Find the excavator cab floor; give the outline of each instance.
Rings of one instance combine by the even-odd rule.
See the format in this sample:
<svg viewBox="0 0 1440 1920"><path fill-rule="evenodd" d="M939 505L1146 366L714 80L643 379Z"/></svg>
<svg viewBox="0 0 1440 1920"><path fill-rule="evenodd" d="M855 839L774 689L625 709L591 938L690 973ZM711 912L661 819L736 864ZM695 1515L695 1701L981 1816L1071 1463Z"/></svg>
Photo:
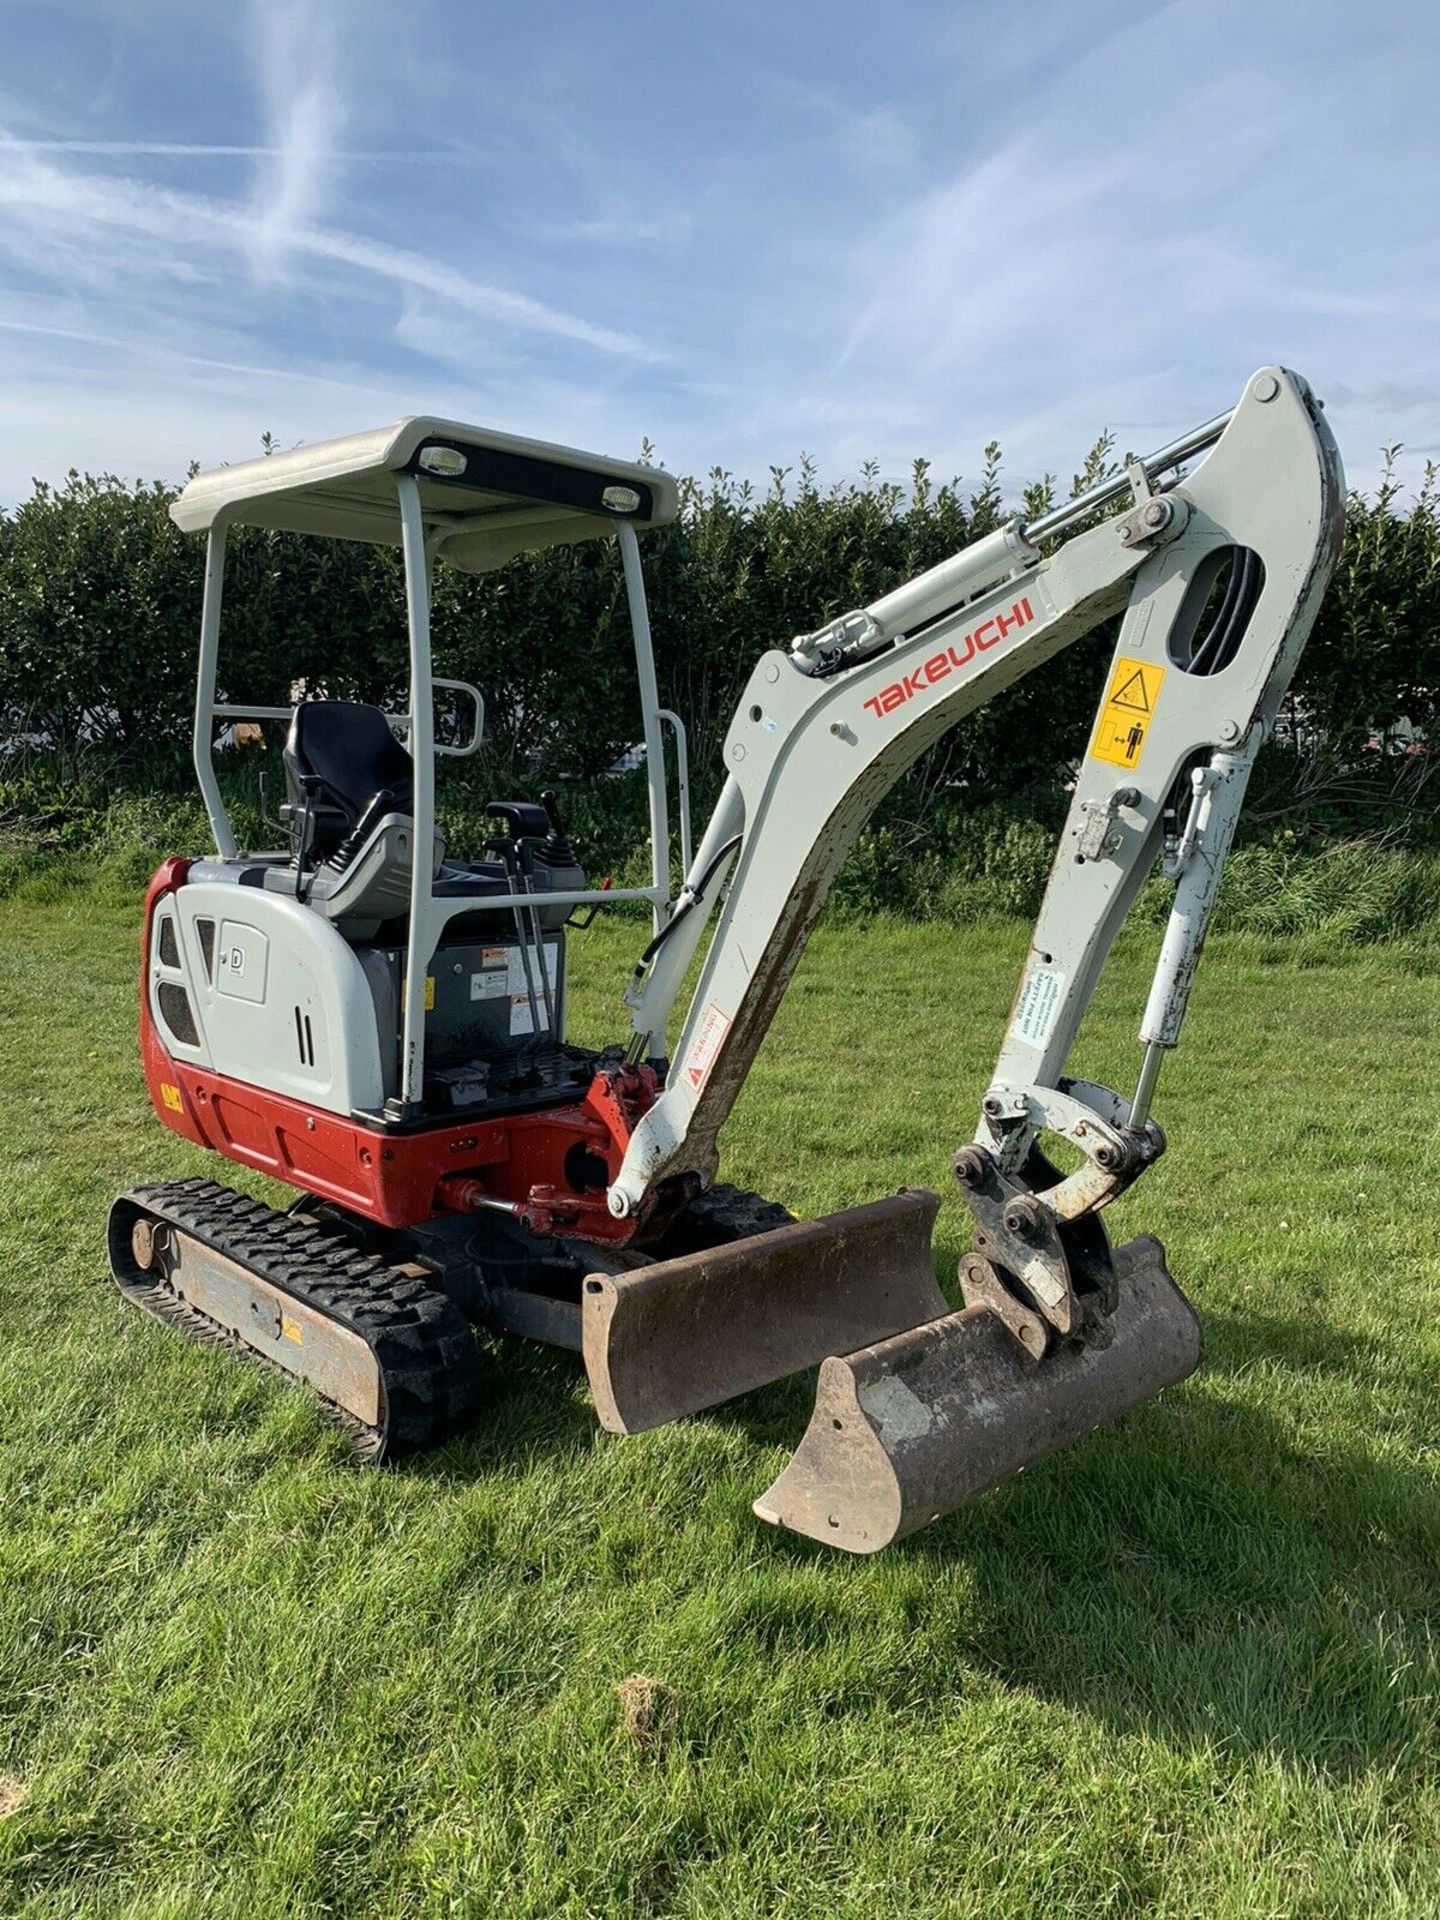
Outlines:
<svg viewBox="0 0 1440 1920"><path fill-rule="evenodd" d="M1203 1355L1199 1319L1169 1274L1160 1242L1141 1238L1115 1251L1119 1301L1105 1328L1108 1344L1065 1344L1038 1361L1028 1354L989 1305L974 1305L822 1363L811 1423L788 1466L753 1507L759 1518L855 1554L873 1553L999 1485L1028 1465L1113 1421L1194 1372Z"/></svg>

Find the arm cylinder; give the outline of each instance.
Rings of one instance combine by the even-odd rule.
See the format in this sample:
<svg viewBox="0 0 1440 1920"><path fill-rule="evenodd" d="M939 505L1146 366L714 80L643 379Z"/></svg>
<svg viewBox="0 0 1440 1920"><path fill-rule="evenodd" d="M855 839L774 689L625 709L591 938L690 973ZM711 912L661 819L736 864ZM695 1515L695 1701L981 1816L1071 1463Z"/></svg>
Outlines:
<svg viewBox="0 0 1440 1920"><path fill-rule="evenodd" d="M992 587L1019 568L1034 564L1041 556L1018 523L1012 521L872 603L866 610L884 638L909 632Z"/></svg>

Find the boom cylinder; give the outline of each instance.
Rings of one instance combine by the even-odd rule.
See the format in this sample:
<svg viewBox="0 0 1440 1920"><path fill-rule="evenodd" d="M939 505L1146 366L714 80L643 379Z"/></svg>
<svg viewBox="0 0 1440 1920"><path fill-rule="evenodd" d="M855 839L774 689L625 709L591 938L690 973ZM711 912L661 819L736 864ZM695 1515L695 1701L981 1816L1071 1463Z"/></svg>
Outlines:
<svg viewBox="0 0 1440 1920"><path fill-rule="evenodd" d="M1034 564L1041 556L1018 522L1011 522L883 596L865 609L883 637L888 638L918 628L999 583L1018 568Z"/></svg>
<svg viewBox="0 0 1440 1920"><path fill-rule="evenodd" d="M1012 521L906 582L862 609L845 614L820 630L798 637L791 651L806 658L837 648L866 649L915 631L982 594L1020 569L1037 563L1041 556L1018 521Z"/></svg>

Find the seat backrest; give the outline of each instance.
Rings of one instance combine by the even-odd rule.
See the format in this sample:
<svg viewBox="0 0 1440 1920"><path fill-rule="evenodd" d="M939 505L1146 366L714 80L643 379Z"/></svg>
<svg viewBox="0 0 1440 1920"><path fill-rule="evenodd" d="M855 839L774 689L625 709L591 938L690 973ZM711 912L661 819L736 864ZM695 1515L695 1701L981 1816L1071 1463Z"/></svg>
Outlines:
<svg viewBox="0 0 1440 1920"><path fill-rule="evenodd" d="M321 857L331 854L357 822L374 795L387 788L394 798L388 810L407 814L413 809L413 765L410 754L397 740L381 709L366 704L334 700L306 701L296 706L283 755L291 804L301 806L305 798L300 776L317 777L321 783L320 803L344 818L317 817L314 850Z"/></svg>

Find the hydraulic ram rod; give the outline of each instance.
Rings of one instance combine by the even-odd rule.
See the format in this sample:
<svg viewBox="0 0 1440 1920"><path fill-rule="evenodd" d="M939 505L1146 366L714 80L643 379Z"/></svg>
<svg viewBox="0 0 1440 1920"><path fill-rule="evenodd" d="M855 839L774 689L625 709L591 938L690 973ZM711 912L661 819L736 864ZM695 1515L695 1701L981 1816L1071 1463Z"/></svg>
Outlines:
<svg viewBox="0 0 1440 1920"><path fill-rule="evenodd" d="M1026 540L1036 543L1064 531L1098 507L1129 492L1132 482L1128 471L1115 475L1025 525L1023 530ZM1151 480L1217 442L1236 411L1232 408L1184 434L1138 463Z"/></svg>
<svg viewBox="0 0 1440 1920"><path fill-rule="evenodd" d="M1163 1054L1177 1045L1194 976L1236 828L1249 776L1259 749L1262 729L1256 726L1244 746L1233 751L1215 750L1207 767L1196 770L1188 816L1175 857L1176 893L1138 1035L1145 1050L1131 1114L1131 1127L1144 1127Z"/></svg>
<svg viewBox="0 0 1440 1920"><path fill-rule="evenodd" d="M815 662L839 652L862 653L923 627L1039 561L1039 543L1070 528L1098 508L1132 490L1130 470L1107 479L1032 522L1011 521L861 609L842 615L822 628L796 638L791 652L802 660ZM1234 408L1189 431L1137 463L1151 479L1215 444L1233 416Z"/></svg>

